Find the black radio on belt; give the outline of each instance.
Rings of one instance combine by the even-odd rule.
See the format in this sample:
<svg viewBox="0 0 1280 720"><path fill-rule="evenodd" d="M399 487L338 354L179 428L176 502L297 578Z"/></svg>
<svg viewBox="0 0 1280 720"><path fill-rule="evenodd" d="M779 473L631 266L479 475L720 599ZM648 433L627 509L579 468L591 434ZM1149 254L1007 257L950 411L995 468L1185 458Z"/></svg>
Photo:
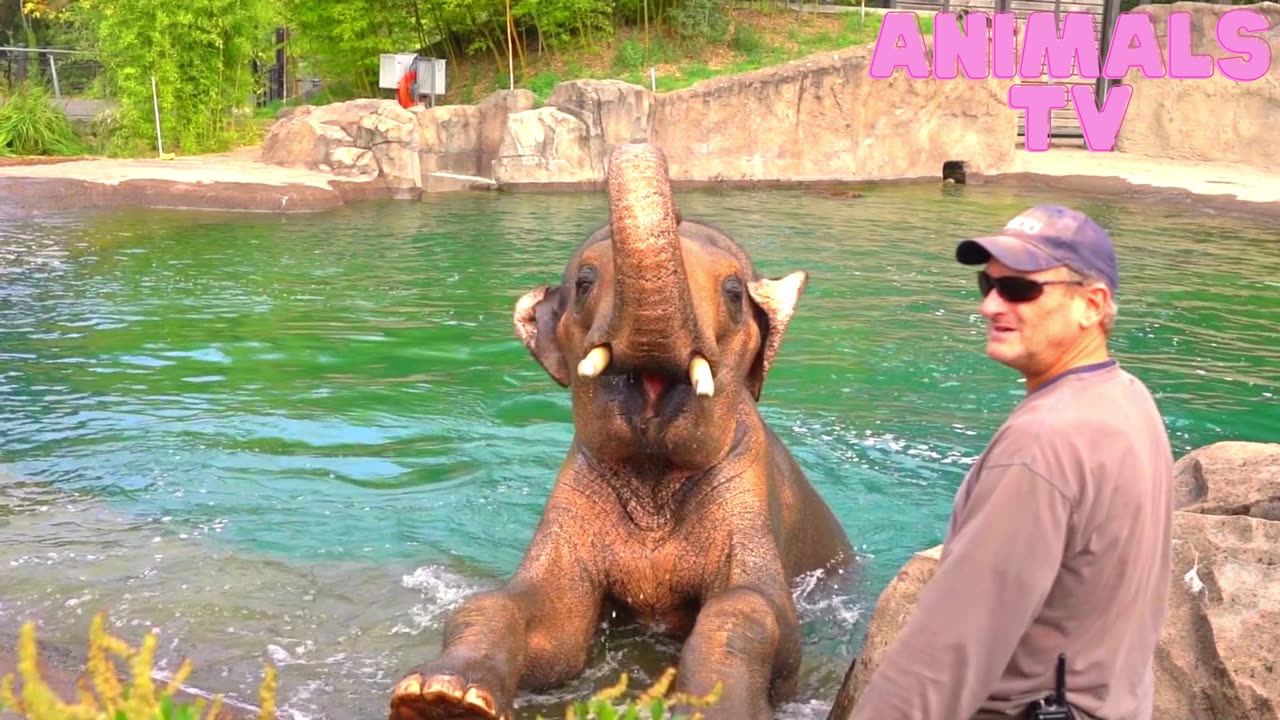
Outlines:
<svg viewBox="0 0 1280 720"><path fill-rule="evenodd" d="M1055 692L1037 701L1029 708L1028 719L1033 720L1074 720L1075 717L1066 699L1065 678L1066 665L1065 654L1059 654L1056 672Z"/></svg>

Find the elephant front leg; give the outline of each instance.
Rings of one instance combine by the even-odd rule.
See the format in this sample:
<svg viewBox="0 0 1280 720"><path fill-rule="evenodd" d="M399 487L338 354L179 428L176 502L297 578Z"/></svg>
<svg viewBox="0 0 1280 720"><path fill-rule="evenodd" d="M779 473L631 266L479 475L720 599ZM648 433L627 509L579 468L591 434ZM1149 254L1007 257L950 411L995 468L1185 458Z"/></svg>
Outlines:
<svg viewBox="0 0 1280 720"><path fill-rule="evenodd" d="M439 658L405 677L397 686L392 696L390 717L394 720L431 720L447 718L474 718L488 720L506 716L511 706L527 653L526 633L530 610L517 594L501 590L471 597L450 616L445 628L444 650Z"/></svg>
<svg viewBox="0 0 1280 720"><path fill-rule="evenodd" d="M771 697L776 691L785 696L796 682L800 657L799 625L790 595L782 590L769 597L755 589L735 588L714 596L700 611L695 626L682 651L677 678L677 690L700 697L712 692L717 683L723 683L719 699L714 706L698 709L707 720L766 720L772 716Z"/></svg>
<svg viewBox="0 0 1280 720"><path fill-rule="evenodd" d="M516 690L523 687L544 687L565 681L583 670L601 609L602 593L599 583L579 559L585 552L573 540L587 535L573 533L571 520L560 519L553 503L549 524L557 532L537 532L524 561L507 587L473 596L452 613L446 625L443 651L439 658L405 677L392 692L390 720L428 720L464 718L491 720L511 717ZM558 528L569 528L563 536Z"/></svg>

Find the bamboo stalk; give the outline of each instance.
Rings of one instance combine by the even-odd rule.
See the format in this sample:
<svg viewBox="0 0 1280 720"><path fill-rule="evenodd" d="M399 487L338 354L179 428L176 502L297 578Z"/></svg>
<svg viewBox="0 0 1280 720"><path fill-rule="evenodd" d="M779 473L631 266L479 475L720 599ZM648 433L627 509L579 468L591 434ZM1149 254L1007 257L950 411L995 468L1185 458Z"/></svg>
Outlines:
<svg viewBox="0 0 1280 720"><path fill-rule="evenodd" d="M506 12L507 34L509 77L509 89L514 90L514 61L512 45L512 24L510 0L506 0Z"/></svg>

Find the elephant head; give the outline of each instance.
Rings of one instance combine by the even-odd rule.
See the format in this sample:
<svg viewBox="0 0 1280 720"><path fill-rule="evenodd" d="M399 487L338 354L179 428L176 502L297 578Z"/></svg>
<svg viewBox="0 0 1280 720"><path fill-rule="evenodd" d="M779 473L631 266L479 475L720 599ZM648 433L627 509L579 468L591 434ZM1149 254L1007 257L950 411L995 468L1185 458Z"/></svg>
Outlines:
<svg viewBox="0 0 1280 720"><path fill-rule="evenodd" d="M580 445L598 460L655 463L692 470L705 470L725 458L738 434L736 429L743 412L752 411L807 280L804 270L774 280L759 276L749 256L727 234L702 223L682 220L673 203L666 157L658 148L643 143L619 146L610 156L606 175L611 220L585 240L567 264L559 285L534 288L517 301L514 316L515 330L527 348L558 384L572 389L574 421Z"/></svg>

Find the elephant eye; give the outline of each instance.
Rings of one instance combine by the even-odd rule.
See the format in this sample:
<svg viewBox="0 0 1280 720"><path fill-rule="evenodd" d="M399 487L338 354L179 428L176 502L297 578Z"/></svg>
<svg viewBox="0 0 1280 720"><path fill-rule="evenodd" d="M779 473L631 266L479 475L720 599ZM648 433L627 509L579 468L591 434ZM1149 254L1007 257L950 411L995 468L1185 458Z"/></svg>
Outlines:
<svg viewBox="0 0 1280 720"><path fill-rule="evenodd" d="M743 290L741 281L738 276L734 275L727 278L723 284L723 291L726 298L732 304L736 305L741 303L743 295Z"/></svg>
<svg viewBox="0 0 1280 720"><path fill-rule="evenodd" d="M586 265L579 269L575 282L575 307L580 310L595 283L597 275L597 271L594 266Z"/></svg>
<svg viewBox="0 0 1280 720"><path fill-rule="evenodd" d="M722 289L726 302L726 307L730 316L735 324L741 321L743 309L743 297L744 293L741 279L736 275L731 275L723 282Z"/></svg>

